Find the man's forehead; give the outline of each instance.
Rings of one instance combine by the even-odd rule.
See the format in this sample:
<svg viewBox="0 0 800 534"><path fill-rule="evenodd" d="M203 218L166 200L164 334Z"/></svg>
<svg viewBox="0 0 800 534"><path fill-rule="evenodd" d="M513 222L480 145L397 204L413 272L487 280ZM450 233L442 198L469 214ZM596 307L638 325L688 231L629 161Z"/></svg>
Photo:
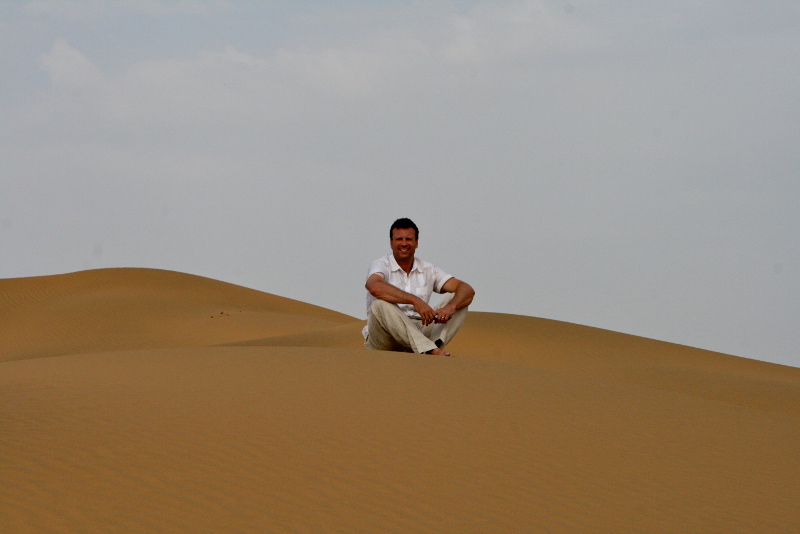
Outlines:
<svg viewBox="0 0 800 534"><path fill-rule="evenodd" d="M414 238L416 237L415 232L413 228L394 228L392 231L392 238L406 237L410 237Z"/></svg>

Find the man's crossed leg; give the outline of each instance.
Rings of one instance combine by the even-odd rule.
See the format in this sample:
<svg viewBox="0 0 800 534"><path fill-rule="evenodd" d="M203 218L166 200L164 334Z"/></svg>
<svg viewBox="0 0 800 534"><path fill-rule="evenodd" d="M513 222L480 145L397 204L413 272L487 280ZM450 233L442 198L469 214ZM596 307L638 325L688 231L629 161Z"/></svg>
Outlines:
<svg viewBox="0 0 800 534"><path fill-rule="evenodd" d="M373 302L370 308L370 315L367 328L368 333L365 343L366 348L373 350L383 350L422 353L439 352L455 335L463 324L467 311L466 307L457 310L446 324L435 324L423 325L421 320L409 318L398 306L378 299ZM433 309L437 310L447 305L454 295L450 293ZM451 355L444 351L444 355Z"/></svg>

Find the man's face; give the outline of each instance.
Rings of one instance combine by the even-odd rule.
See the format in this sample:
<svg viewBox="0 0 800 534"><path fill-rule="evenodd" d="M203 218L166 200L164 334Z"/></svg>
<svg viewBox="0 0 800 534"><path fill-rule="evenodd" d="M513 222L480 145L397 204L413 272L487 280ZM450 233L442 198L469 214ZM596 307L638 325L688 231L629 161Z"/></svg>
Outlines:
<svg viewBox="0 0 800 534"><path fill-rule="evenodd" d="M410 258L413 259L418 243L413 228L393 228L392 233L391 246L395 259L399 262Z"/></svg>

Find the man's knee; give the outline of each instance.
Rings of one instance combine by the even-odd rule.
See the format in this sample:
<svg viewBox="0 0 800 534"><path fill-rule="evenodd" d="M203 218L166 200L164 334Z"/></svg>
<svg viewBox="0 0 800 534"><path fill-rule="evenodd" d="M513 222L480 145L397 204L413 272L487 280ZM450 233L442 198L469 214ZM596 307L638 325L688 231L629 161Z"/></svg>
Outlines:
<svg viewBox="0 0 800 534"><path fill-rule="evenodd" d="M397 313L401 311L399 307L395 304L390 303L379 299L374 300L370 307L370 315L377 317L384 317L388 314L393 313Z"/></svg>
<svg viewBox="0 0 800 534"><path fill-rule="evenodd" d="M370 305L370 314L368 320L368 327L369 331L374 333L379 332L391 334L394 328L393 327L396 323L396 317L398 313L402 313L400 309L397 305L377 299Z"/></svg>
<svg viewBox="0 0 800 534"><path fill-rule="evenodd" d="M437 305L437 309L445 306L454 298L455 294L453 293L446 293L441 299Z"/></svg>
<svg viewBox="0 0 800 534"><path fill-rule="evenodd" d="M377 308L381 307L382 305L387 303L384 301L379 299L375 299L371 304L370 307L370 311L371 313L377 311Z"/></svg>

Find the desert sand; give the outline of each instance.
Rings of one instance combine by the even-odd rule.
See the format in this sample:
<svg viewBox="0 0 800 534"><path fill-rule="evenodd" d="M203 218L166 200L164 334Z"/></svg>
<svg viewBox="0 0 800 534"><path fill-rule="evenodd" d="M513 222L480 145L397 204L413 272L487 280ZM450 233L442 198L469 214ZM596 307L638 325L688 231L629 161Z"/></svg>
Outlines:
<svg viewBox="0 0 800 534"><path fill-rule="evenodd" d="M787 367L558 321L496 313L470 312L462 331L450 346L452 358L364 350L359 332L365 321L316 306L193 275L150 269L103 269L62 275L0 280L0 533L474 532L800 533L800 368Z"/></svg>

